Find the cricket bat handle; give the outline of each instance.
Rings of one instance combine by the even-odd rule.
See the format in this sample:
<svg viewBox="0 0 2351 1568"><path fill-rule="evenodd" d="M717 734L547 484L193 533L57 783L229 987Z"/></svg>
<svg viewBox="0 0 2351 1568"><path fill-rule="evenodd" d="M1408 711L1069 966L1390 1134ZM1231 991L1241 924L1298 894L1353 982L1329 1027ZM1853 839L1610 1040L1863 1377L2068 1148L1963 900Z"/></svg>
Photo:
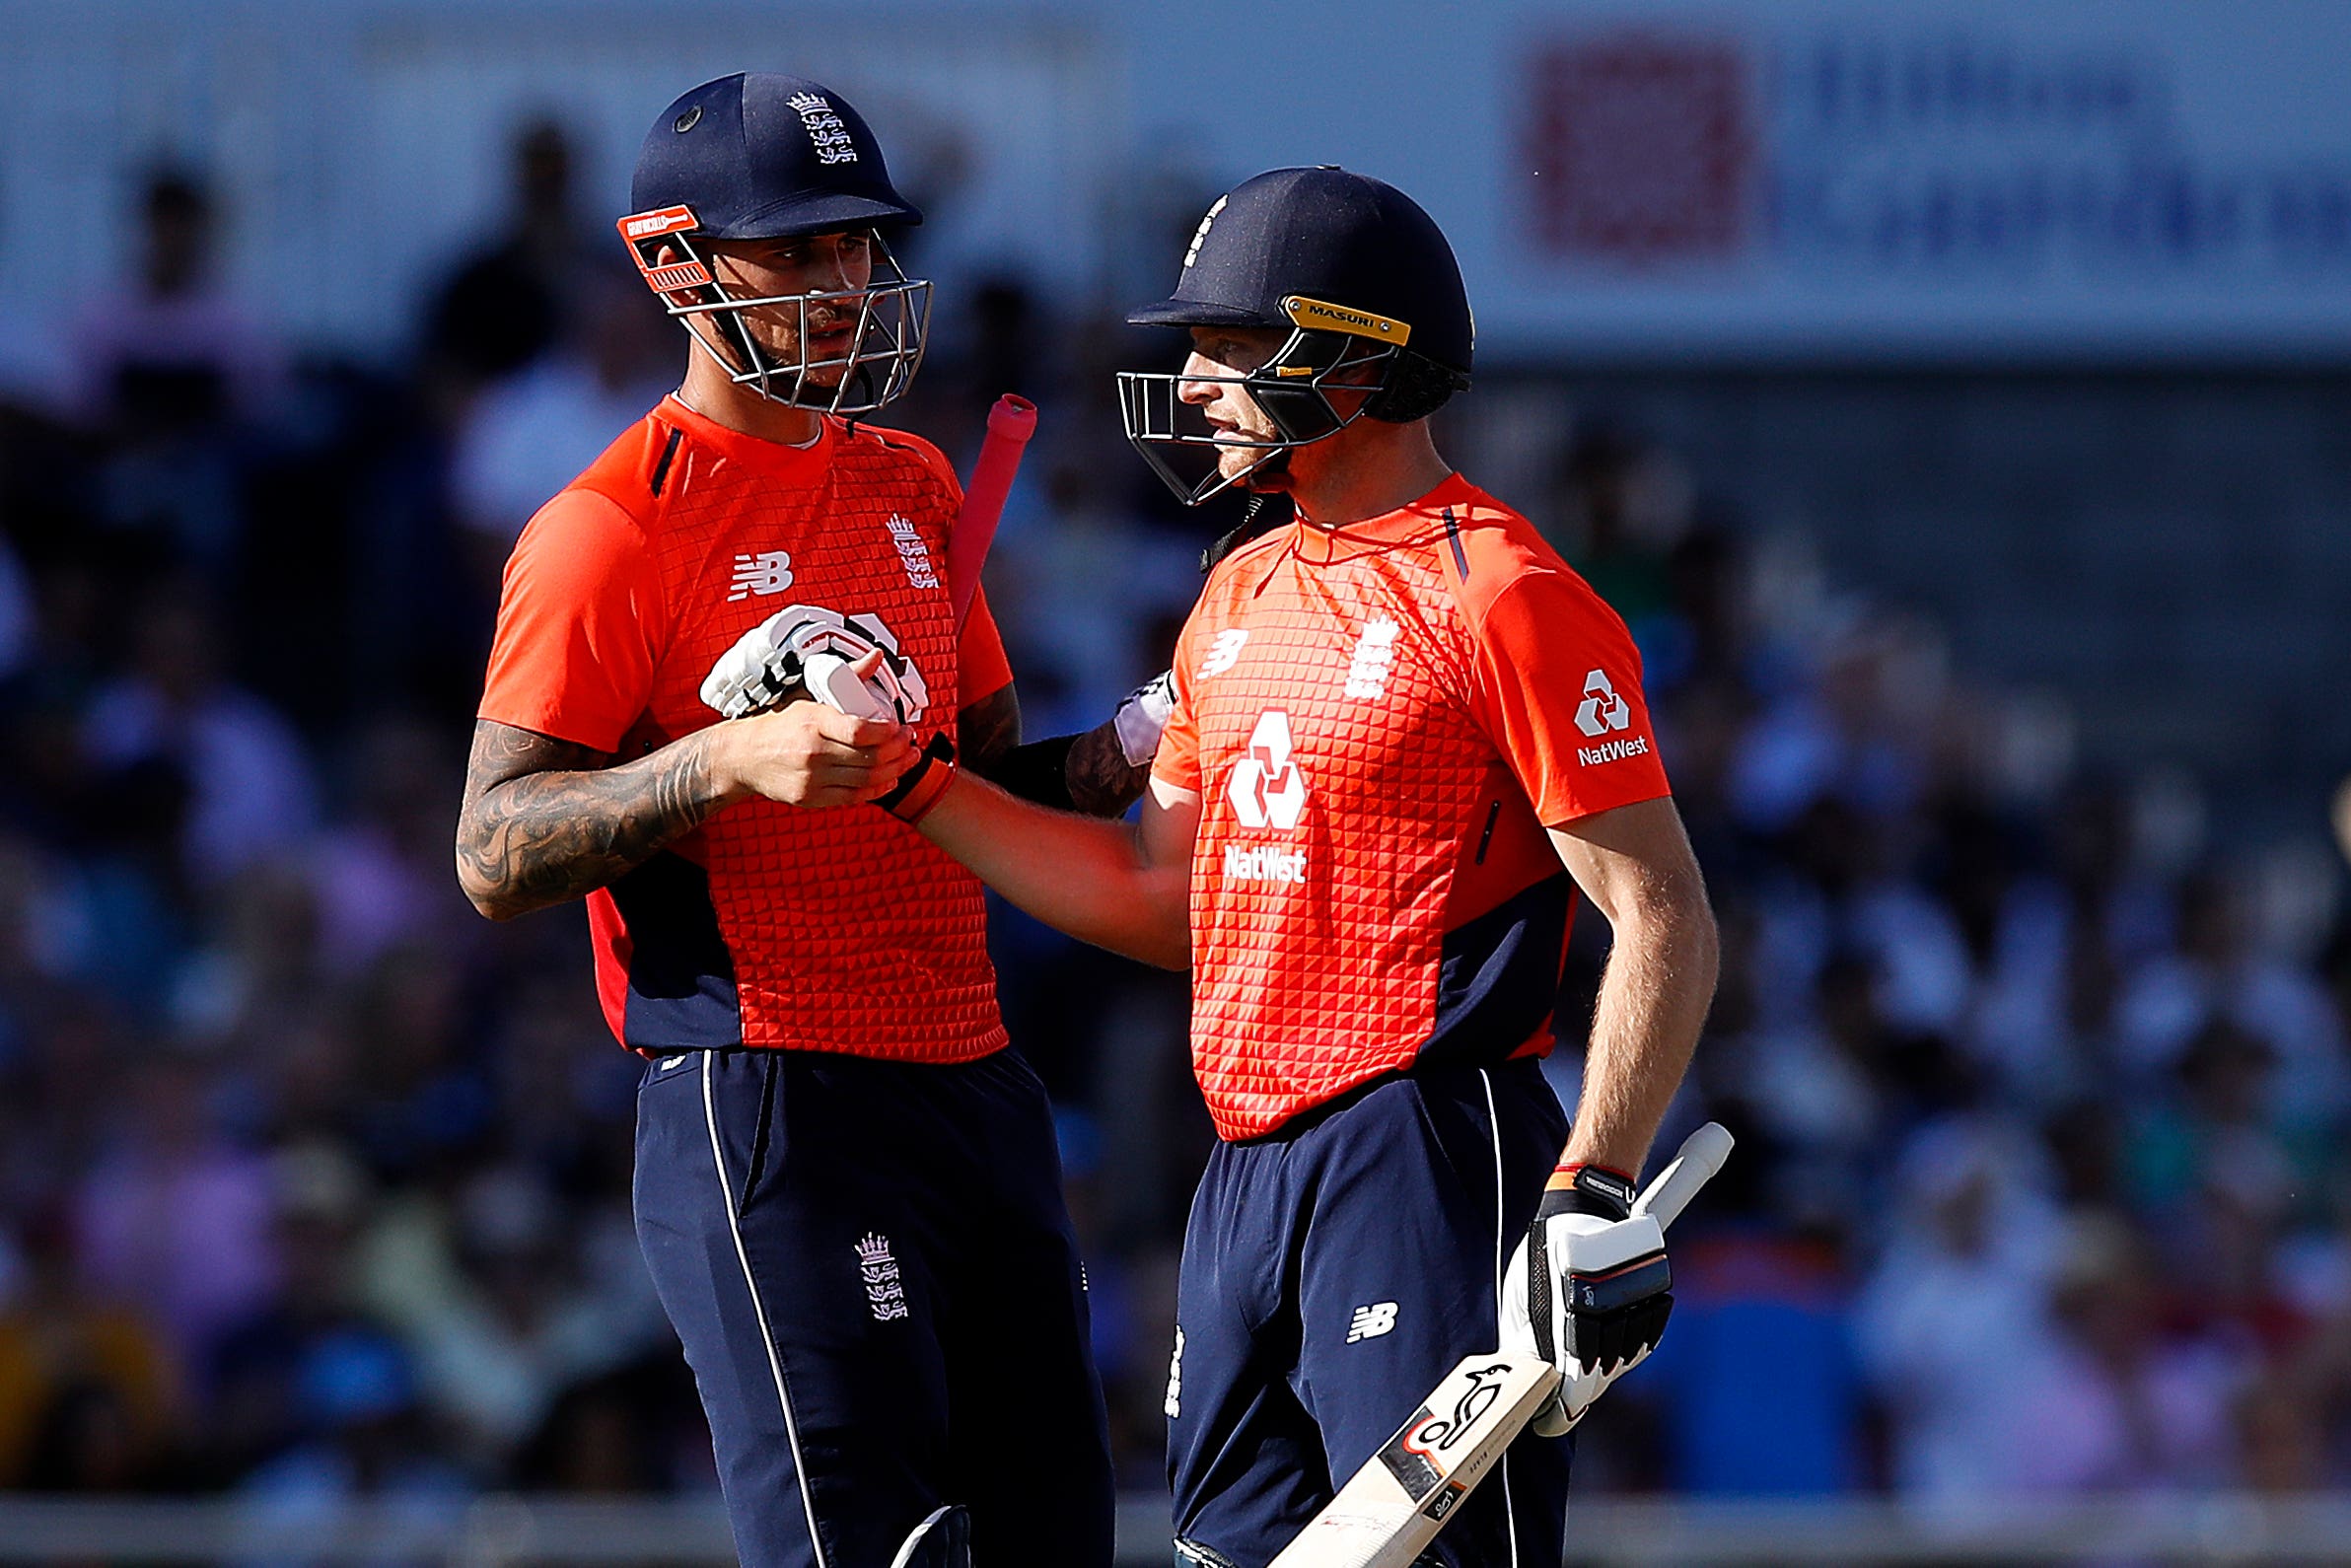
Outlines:
<svg viewBox="0 0 2351 1568"><path fill-rule="evenodd" d="M960 634L978 592L981 569L1014 479L1037 420L1037 405L1013 393L1002 394L990 409L985 437L949 540L948 567L954 624Z"/></svg>
<svg viewBox="0 0 2351 1568"><path fill-rule="evenodd" d="M1670 1227L1701 1187L1721 1169L1734 1144L1733 1136L1718 1122L1709 1121L1689 1135L1669 1165L1635 1201L1633 1213L1654 1215L1662 1228Z"/></svg>

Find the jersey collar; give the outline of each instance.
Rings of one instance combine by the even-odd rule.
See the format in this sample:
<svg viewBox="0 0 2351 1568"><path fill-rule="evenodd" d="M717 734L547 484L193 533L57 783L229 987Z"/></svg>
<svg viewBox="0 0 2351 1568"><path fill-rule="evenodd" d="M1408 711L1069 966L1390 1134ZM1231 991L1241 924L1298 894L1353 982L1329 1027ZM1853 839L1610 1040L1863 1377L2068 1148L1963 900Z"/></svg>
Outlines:
<svg viewBox="0 0 2351 1568"><path fill-rule="evenodd" d="M1333 527L1314 524L1301 518L1293 521L1293 553L1307 564L1335 564L1409 543L1445 527L1445 514L1450 508L1458 519L1464 514L1480 492L1457 471L1450 474L1425 495L1389 513Z"/></svg>
<svg viewBox="0 0 2351 1568"><path fill-rule="evenodd" d="M834 440L837 420L828 416L819 417L818 439L804 447L796 447L751 436L717 423L689 407L673 393L658 407L661 418L685 432L695 443L716 453L723 459L786 478L810 476L823 467Z"/></svg>

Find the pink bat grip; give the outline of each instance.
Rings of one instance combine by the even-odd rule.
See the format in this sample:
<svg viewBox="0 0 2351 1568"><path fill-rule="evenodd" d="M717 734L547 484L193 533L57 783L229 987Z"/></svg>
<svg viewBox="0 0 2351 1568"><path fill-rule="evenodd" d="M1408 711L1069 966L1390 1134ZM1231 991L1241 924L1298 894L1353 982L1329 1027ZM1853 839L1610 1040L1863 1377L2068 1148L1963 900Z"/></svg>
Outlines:
<svg viewBox="0 0 2351 1568"><path fill-rule="evenodd" d="M971 474L948 546L948 568L954 622L960 634L979 588L981 569L1010 489L1038 417L1034 403L1008 392L1000 396L989 412L986 438Z"/></svg>

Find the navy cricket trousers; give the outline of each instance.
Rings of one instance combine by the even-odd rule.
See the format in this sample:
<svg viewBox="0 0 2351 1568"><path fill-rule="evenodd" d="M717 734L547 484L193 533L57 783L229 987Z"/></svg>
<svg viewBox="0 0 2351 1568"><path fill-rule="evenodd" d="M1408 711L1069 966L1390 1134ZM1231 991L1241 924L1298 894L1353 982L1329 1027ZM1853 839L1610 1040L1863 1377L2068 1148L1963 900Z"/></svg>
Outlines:
<svg viewBox="0 0 2351 1568"><path fill-rule="evenodd" d="M1500 1281L1565 1140L1568 1120L1532 1059L1486 1067L1431 1067L1375 1083L1261 1139L1217 1145L1194 1198L1180 1270L1176 1348L1169 1392L1170 1463L1176 1532L1208 1561L1262 1568L1413 1412L1418 1400L1463 1357L1496 1349ZM1454 1517L1424 1560L1456 1568L1553 1568L1562 1558L1570 1444L1526 1435Z"/></svg>
<svg viewBox="0 0 2351 1568"><path fill-rule="evenodd" d="M640 1244L701 1391L739 1555L746 1568L889 1568L912 1532L942 1505L968 1508L973 1559L1102 1568L1111 1560L1113 1501L1104 1409L1092 1356L1083 1276L1064 1200L1047 1096L1032 1068L1011 1049L960 1066L889 1062L825 1053L739 1048L681 1053L654 1063L639 1090L634 1205Z"/></svg>

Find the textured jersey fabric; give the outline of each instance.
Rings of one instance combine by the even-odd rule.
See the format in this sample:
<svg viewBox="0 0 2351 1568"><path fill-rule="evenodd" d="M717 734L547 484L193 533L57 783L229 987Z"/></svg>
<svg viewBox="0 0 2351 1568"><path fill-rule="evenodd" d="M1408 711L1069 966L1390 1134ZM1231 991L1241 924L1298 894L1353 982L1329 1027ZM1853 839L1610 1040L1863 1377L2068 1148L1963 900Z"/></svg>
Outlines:
<svg viewBox="0 0 2351 1568"><path fill-rule="evenodd" d="M956 645L945 574L947 537L961 492L943 456L919 438L827 419L813 447L793 449L729 431L670 399L657 407L531 521L509 561L480 717L632 759L719 719L697 696L709 669L745 632L790 605L819 606L884 627L929 687L919 733L952 732L958 708L1005 686L1011 675L983 601ZM601 1000L617 1037L643 1050L741 1043L933 1061L965 1061L1002 1046L979 883L901 821L867 806L813 811L754 799L732 807L589 900Z"/></svg>
<svg viewBox="0 0 2351 1568"><path fill-rule="evenodd" d="M1153 765L1158 777L1203 798L1190 881L1194 1067L1223 1137L1252 1138L1378 1076L1428 1061L1489 1062L1547 1048L1573 891L1543 828L1669 793L1640 689L1640 659L1622 622L1518 515L1455 474L1418 502L1381 518L1330 531L1298 520L1232 554L1215 569L1181 637L1176 663L1176 704Z"/></svg>

